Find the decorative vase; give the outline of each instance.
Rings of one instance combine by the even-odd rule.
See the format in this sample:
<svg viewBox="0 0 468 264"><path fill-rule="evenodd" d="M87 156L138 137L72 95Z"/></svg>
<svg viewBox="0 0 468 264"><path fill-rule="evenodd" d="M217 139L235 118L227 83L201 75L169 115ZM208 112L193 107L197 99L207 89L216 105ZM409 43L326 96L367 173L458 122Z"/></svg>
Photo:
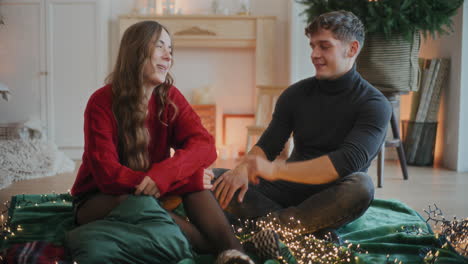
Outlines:
<svg viewBox="0 0 468 264"><path fill-rule="evenodd" d="M221 10L221 5L220 0L212 0L211 5L211 10L213 14L219 14Z"/></svg>
<svg viewBox="0 0 468 264"><path fill-rule="evenodd" d="M161 0L162 2L162 13L166 15L171 15L175 14L175 0Z"/></svg>
<svg viewBox="0 0 468 264"><path fill-rule="evenodd" d="M241 15L250 15L251 10L250 9L250 0L238 0L239 4L239 10L238 14Z"/></svg>

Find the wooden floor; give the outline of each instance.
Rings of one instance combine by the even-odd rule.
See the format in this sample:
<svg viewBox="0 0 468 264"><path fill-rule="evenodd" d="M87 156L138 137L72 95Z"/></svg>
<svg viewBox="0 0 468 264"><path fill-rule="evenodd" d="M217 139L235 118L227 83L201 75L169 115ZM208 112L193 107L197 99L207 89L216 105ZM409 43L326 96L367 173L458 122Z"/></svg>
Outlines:
<svg viewBox="0 0 468 264"><path fill-rule="evenodd" d="M409 167L409 180L403 180L400 168L398 163L393 161L387 161L385 165L385 171L383 188L376 188L376 193L374 197L384 199L396 199L402 201L419 212L425 219L426 215L423 211L429 205L437 204L442 210L447 219L455 216L464 218L468 217L468 173L458 173L444 169L424 167ZM67 173L39 179L27 180L15 183L4 189L0 190L0 200L2 208L5 201L9 200L12 195L21 194L35 194L50 193L54 192L58 193L67 192L72 186L80 162L77 162L77 169L72 173ZM235 164L235 161L229 160L219 161L214 165L218 167L232 168ZM374 163L368 171L376 184L376 164Z"/></svg>

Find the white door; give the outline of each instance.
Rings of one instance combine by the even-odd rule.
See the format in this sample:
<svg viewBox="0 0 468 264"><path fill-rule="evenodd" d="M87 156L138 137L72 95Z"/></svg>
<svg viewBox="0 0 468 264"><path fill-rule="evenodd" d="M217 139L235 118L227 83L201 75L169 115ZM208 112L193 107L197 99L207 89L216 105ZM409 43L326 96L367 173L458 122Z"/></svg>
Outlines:
<svg viewBox="0 0 468 264"><path fill-rule="evenodd" d="M5 25L0 25L0 81L9 87L13 98L7 102L0 98L0 123L24 122L32 118L38 118L43 125L47 138L56 144L71 157L77 159L81 158L84 142L83 137L83 112L90 94L102 85L107 72L108 52L108 38L109 0L2 0L0 4L0 13L4 19Z"/></svg>
<svg viewBox="0 0 468 264"><path fill-rule="evenodd" d="M49 136L63 151L71 157L77 159L81 158L84 143L83 126L83 114L88 99L92 92L103 85L107 67L108 52L107 39L108 2L100 0L46 0L47 34L47 65L48 79L47 92L48 96Z"/></svg>
<svg viewBox="0 0 468 264"><path fill-rule="evenodd" d="M41 0L10 0L0 2L0 14L4 19L4 25L0 25L0 82L6 84L10 91L12 96L8 102L0 98L0 123L11 123L24 122L31 118L37 118L45 125L47 116L45 90L46 72L45 61L45 41L44 12Z"/></svg>

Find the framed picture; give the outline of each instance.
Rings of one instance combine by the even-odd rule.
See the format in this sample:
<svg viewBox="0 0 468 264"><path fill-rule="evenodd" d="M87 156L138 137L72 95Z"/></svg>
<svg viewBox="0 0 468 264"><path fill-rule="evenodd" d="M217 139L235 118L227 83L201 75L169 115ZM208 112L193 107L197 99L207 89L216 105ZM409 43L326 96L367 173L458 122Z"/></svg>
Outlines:
<svg viewBox="0 0 468 264"><path fill-rule="evenodd" d="M247 126L254 124L254 114L223 114L223 145L237 151L239 155L244 155L247 141Z"/></svg>

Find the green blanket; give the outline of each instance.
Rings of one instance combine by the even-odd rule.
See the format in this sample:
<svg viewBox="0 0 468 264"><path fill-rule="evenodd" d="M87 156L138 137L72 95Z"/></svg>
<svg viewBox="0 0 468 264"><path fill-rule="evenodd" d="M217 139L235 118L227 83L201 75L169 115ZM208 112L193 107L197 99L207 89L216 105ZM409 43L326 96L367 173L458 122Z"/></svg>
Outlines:
<svg viewBox="0 0 468 264"><path fill-rule="evenodd" d="M353 244L348 245L356 255L355 263L394 263L395 258L404 263L431 263L429 259L423 260L424 253L429 250L438 251L438 260L434 263L468 263L466 259L457 254L449 247L442 248L443 241L435 236L430 228L417 212L397 200L383 200L375 199L366 213L360 218L338 230L343 240ZM10 232L4 231L3 237L0 241L0 250L6 249L12 245L36 240L48 241L57 245L64 245L66 233L74 228L72 217L71 197L67 194L49 194L47 195L19 195L12 197L9 212L9 222ZM207 255L199 255L192 258L188 257L180 261L179 264L203 264L213 263L214 257ZM185 246L184 241L180 241L175 244ZM169 227L170 233L179 232L174 230ZM291 257L289 263L296 263ZM271 260L266 263L277 263ZM183 247L180 252L186 252Z"/></svg>
<svg viewBox="0 0 468 264"><path fill-rule="evenodd" d="M354 244L354 250L359 243L360 251L368 251L368 254L357 253L358 259L357 263L394 263L395 258L404 263L424 263L420 255L422 251L429 249L434 252L439 251L439 255L435 263L468 263L468 261L453 251L450 247L441 249L445 241L435 236L429 225L425 221L418 213L401 202L394 200L385 200L375 199L364 215L338 230L339 234L344 241ZM430 259L426 259L426 263L432 263Z"/></svg>
<svg viewBox="0 0 468 264"><path fill-rule="evenodd" d="M75 228L66 235L66 246L70 251L74 261L78 263L132 263L136 264L155 263L173 263L188 258L193 258L191 247L181 230L153 196L130 196L108 214L105 218Z"/></svg>

